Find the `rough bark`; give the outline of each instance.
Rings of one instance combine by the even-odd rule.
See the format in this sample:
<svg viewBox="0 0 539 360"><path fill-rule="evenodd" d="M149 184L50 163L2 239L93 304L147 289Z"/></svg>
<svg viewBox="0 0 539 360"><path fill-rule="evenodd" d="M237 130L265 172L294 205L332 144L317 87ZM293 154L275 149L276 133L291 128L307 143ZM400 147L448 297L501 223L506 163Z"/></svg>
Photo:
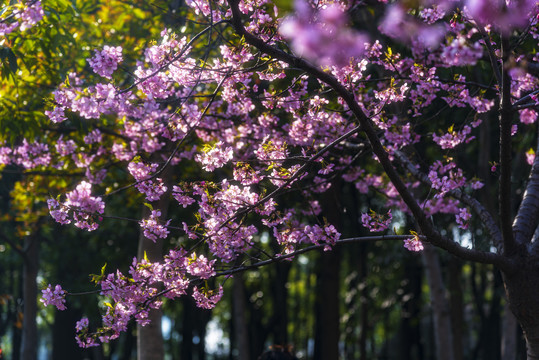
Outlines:
<svg viewBox="0 0 539 360"><path fill-rule="evenodd" d="M529 177L526 189L516 217L513 224L513 228L515 233L515 237L518 243L526 243L530 241L536 230L539 222L539 142L535 152L538 154L535 158ZM536 243L534 247L538 247Z"/></svg>
<svg viewBox="0 0 539 360"><path fill-rule="evenodd" d="M26 250L24 257L23 282L23 297L24 301L23 316L22 338L21 347L21 360L37 360L38 339L36 317L37 319L37 277L39 258L39 240L34 237L26 237L24 243L24 247Z"/></svg>
<svg viewBox="0 0 539 360"><path fill-rule="evenodd" d="M516 272L509 274L504 274L504 280L506 292L509 302L510 307L517 320L521 326L524 334L527 346L527 356L528 360L539 359L539 301L536 300L539 298L539 259L535 256L523 254L518 260L519 268Z"/></svg>
<svg viewBox="0 0 539 360"><path fill-rule="evenodd" d="M423 260L425 265L430 291L434 323L434 333L436 346L437 360L454 360L453 343L449 305L445 295L445 289L443 285L443 281L439 259L437 254L435 248L426 243L423 253Z"/></svg>

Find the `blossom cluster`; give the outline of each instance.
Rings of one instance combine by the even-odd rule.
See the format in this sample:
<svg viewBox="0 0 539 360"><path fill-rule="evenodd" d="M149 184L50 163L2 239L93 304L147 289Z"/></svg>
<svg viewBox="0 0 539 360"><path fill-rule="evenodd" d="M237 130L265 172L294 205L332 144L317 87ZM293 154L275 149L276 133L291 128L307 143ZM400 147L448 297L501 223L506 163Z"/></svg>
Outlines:
<svg viewBox="0 0 539 360"><path fill-rule="evenodd" d="M49 199L47 202L51 216L58 222L62 224L68 224L73 221L75 226L90 231L96 230L99 226L96 221L101 219L98 214L104 214L105 204L101 197L95 197L91 196L91 184L83 180L74 190L66 194L66 199L63 203L55 199Z"/></svg>
<svg viewBox="0 0 539 360"><path fill-rule="evenodd" d="M336 4L329 5L316 13L307 1L299 0L296 3L296 16L285 20L280 28L280 33L285 37L291 40L292 47L296 53L322 65L335 65L339 67L349 65L351 58L360 58L365 51L366 36L349 29L345 26L348 20L342 8Z"/></svg>
<svg viewBox="0 0 539 360"><path fill-rule="evenodd" d="M203 255L192 254L188 256L185 250L170 250L162 263L150 262L146 259L138 260L134 258L127 277L118 270L114 273L102 274L97 282L101 289L101 294L107 297L110 301L107 306L102 326L92 333L89 329L89 322L87 318L82 318L76 325L78 345L82 347L90 347L116 339L122 332L126 331L128 323L131 319L144 326L148 324L148 313L150 309L156 309L162 307L162 302L157 294L157 286L161 285L163 296L173 299L186 294L191 282L210 278L215 275L214 264L216 260L209 260ZM199 307L207 309L213 308L223 295L223 289L220 284L217 290L212 290L206 287L194 287L192 295ZM41 301L46 305L54 305L60 310L65 310L65 299L66 291L62 289L60 285L56 285L54 291L50 284L47 289L43 289Z"/></svg>
<svg viewBox="0 0 539 360"><path fill-rule="evenodd" d="M413 236L404 240L404 247L408 250L414 252L418 252L423 250L424 246L422 242L417 234L413 233Z"/></svg>
<svg viewBox="0 0 539 360"><path fill-rule="evenodd" d="M53 290L52 285L49 284L47 288L42 290L42 297L40 300L45 306L52 305L56 306L57 310L66 310L65 301L66 303L65 297L67 293L60 285L56 285Z"/></svg>
<svg viewBox="0 0 539 360"><path fill-rule="evenodd" d="M467 208L462 208L461 210L460 208L458 214L456 214L456 221L458 225L461 229L467 229L469 225L469 221L472 215L468 212Z"/></svg>
<svg viewBox="0 0 539 360"><path fill-rule="evenodd" d="M159 238L167 239L169 233L167 227L171 220L168 220L164 225L160 223L159 219L161 216L161 210L152 210L150 215L148 219L144 219L139 222L140 225L143 230L145 237L155 242Z"/></svg>
<svg viewBox="0 0 539 360"><path fill-rule="evenodd" d="M379 232L387 229L390 224L392 220L391 208L387 213L388 214L382 215L377 213L372 210L368 213L362 213L361 218L362 225L367 228L372 232Z"/></svg>
<svg viewBox="0 0 539 360"><path fill-rule="evenodd" d="M44 12L42 6L41 1L37 0L28 0L25 4L21 4L12 11L13 19L16 21L10 22L4 21L4 19L0 18L0 38L4 37L18 29L24 31L34 26L44 18Z"/></svg>
<svg viewBox="0 0 539 360"><path fill-rule="evenodd" d="M121 46L116 46L116 47L105 45L101 51L95 49L95 53L93 57L86 60L92 68L95 73L106 78L110 79L113 73L117 68L119 63L123 61L122 48Z"/></svg>

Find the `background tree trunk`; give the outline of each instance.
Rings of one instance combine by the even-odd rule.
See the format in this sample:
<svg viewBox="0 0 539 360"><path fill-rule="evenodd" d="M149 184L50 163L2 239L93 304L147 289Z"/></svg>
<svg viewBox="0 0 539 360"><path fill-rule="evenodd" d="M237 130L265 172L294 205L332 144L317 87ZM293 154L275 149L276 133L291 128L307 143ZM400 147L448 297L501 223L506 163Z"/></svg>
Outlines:
<svg viewBox="0 0 539 360"><path fill-rule="evenodd" d="M164 357L164 349L163 338L161 329L162 317L162 309L151 309L148 315L149 324L145 326L137 325L137 360L162 360ZM144 237L142 230L139 238L138 259L142 259L145 253L150 262L154 262L162 260L163 247L163 243L162 239L157 239L155 243ZM145 208L143 218L147 218L150 213L149 209Z"/></svg>
<svg viewBox="0 0 539 360"><path fill-rule="evenodd" d="M315 331L315 337L314 360L339 359L339 350L338 346L340 333L339 328L339 303L339 283L340 279L339 274L341 258L339 249L335 248L330 252L321 254L320 258L318 262L316 292L315 309L316 324Z"/></svg>
<svg viewBox="0 0 539 360"><path fill-rule="evenodd" d="M26 251L24 255L23 284L23 298L24 302L21 350L21 360L37 360L38 339L36 317L37 319L37 276L39 260L39 241L35 235L33 235L24 239L24 247Z"/></svg>
<svg viewBox="0 0 539 360"><path fill-rule="evenodd" d="M455 360L463 360L463 351L464 317L463 292L461 284L462 266L462 262L459 258L453 257L449 261L449 296L451 319L452 335L454 356Z"/></svg>
<svg viewBox="0 0 539 360"><path fill-rule="evenodd" d="M340 276L341 262L342 258L340 248L337 246L328 252L323 252L317 262L317 276L315 306L315 337L314 360L339 359L340 319ZM341 193L340 181L333 181L330 189L323 194L321 203L323 211L322 215L341 232L342 230L342 216L340 215L343 209L340 199Z"/></svg>
<svg viewBox="0 0 539 360"><path fill-rule="evenodd" d="M517 352L517 334L518 324L516 319L514 315L510 309L507 301L504 307L504 309L502 328L502 332L501 357L502 360L516 360Z"/></svg>
<svg viewBox="0 0 539 360"><path fill-rule="evenodd" d="M55 313L52 337L52 343L53 347L52 352L52 359L79 359L83 358L81 348L77 344L75 340L75 325L77 321L81 319L82 314L80 310L68 306L66 310L62 311L56 311ZM86 352L90 352L88 349Z"/></svg>
<svg viewBox="0 0 539 360"><path fill-rule="evenodd" d="M245 299L245 287L243 281L243 275L240 273L234 275L233 284L233 302L232 300L234 319L234 326L236 343L237 355L236 360L250 360L249 335L247 325L246 313L247 311Z"/></svg>
<svg viewBox="0 0 539 360"><path fill-rule="evenodd" d="M137 325L137 360L162 360L164 357L164 342L161 329L162 317L162 309L151 309L148 315L149 324L145 326ZM140 259L144 258L145 254L150 262L158 262L163 260L163 239L158 238L155 242L145 237L141 228L139 239L139 243L137 257ZM170 201L170 193L167 191L155 205L153 209L161 211L161 220L167 217L168 208ZM148 207L143 206L142 213L142 219L148 218L151 212ZM163 181L170 190L167 180L170 176L168 169L163 172Z"/></svg>
<svg viewBox="0 0 539 360"><path fill-rule="evenodd" d="M288 291L286 286L291 267L291 263L287 261L274 264L272 271L273 277L271 280L271 294L274 310L270 320L270 328L273 344L285 346L288 345L288 318L287 309ZM273 243L275 252L279 251L276 243Z"/></svg>
<svg viewBox="0 0 539 360"><path fill-rule="evenodd" d="M427 273L427 277L430 289L430 293L434 322L434 335L435 337L437 360L454 360L453 341L449 306L445 294L445 289L443 285L443 279L441 273L441 268L439 258L435 248L429 244L425 244L425 248L423 252L423 259Z"/></svg>

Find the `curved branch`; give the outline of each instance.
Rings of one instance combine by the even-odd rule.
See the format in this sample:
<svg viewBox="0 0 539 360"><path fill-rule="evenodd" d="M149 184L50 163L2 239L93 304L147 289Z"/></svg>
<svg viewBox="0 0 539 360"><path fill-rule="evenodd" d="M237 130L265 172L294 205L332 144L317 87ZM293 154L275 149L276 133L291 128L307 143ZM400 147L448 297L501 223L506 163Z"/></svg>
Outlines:
<svg viewBox="0 0 539 360"><path fill-rule="evenodd" d="M488 211L478 200L470 196L459 189L455 189L448 191L449 195L461 201L472 208L479 217L492 238L495 245L499 252L502 253L503 249L503 244L502 235L499 228L491 214ZM409 159L400 151L395 151L395 155L398 159L412 175L426 185L430 187L433 186L427 175L417 169Z"/></svg>
<svg viewBox="0 0 539 360"><path fill-rule="evenodd" d="M499 158L500 166L499 195L499 212L505 252L510 255L516 251L516 244L513 237L511 206L512 199L511 190L512 136L511 137L512 119L513 111L511 101L511 81L508 70L504 68L502 71L502 83L499 116L500 138ZM502 54L504 65L509 59L509 40L506 36L502 36Z"/></svg>
<svg viewBox="0 0 539 360"><path fill-rule="evenodd" d="M505 271L513 270L513 264L501 255L465 248L452 240L441 235L434 227L408 189L391 163L385 150L378 137L376 132L368 118L356 101L353 93L349 91L332 75L311 64L304 60L283 51L266 43L266 42L247 31L242 22L242 15L238 5L240 0L227 0L231 8L232 16L231 23L237 33L244 38L247 43L265 53L287 63L292 66L303 70L330 86L346 103L354 115L368 139L374 152L378 158L385 172L412 213L422 232L432 244L442 248L454 255L467 260L493 264Z"/></svg>
<svg viewBox="0 0 539 360"><path fill-rule="evenodd" d="M252 264L233 268L233 269L223 271L216 273L215 277L222 276L229 276L237 273L267 265L285 260L292 260L295 256L318 249L324 249L330 244L326 243L322 243L306 247L287 254L278 256ZM415 236L411 235L382 235L380 236L371 236L348 238L337 240L335 245L350 243L364 242L386 240L390 241L395 240L405 240ZM425 236L419 236L421 240L426 241Z"/></svg>
<svg viewBox="0 0 539 360"><path fill-rule="evenodd" d="M481 35L485 43L493 71L497 81L498 85L502 86L502 76L495 52L491 42L489 36L481 25L476 24L476 28Z"/></svg>
<svg viewBox="0 0 539 360"><path fill-rule="evenodd" d="M523 196L523 198L513 224L513 230L516 242L520 244L528 243L530 242L539 222L539 140L538 142L535 159L531 169L527 186Z"/></svg>

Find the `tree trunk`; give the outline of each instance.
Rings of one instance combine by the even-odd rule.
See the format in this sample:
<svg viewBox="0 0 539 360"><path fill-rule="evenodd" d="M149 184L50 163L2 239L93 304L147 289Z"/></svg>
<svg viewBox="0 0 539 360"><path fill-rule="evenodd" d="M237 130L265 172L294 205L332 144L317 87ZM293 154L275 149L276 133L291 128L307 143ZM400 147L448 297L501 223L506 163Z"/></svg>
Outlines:
<svg viewBox="0 0 539 360"><path fill-rule="evenodd" d="M162 360L164 357L164 342L161 329L162 317L162 309L151 309L148 315L149 324L145 326L137 325L137 360ZM145 237L141 228L139 238L138 259L142 259L145 255L150 262L157 262L162 261L163 255L163 239L158 238L155 242ZM154 210L161 210L161 219L166 219L170 199L170 195L168 191L167 193L163 194L160 200L154 206ZM142 218L148 218L151 212L145 205L142 211L143 215ZM167 183L168 171L164 170L163 176L165 184Z"/></svg>
<svg viewBox="0 0 539 360"><path fill-rule="evenodd" d="M317 276L315 310L316 321L315 328L315 337L314 360L339 359L340 317L340 301L339 294L341 255L340 247L336 246L332 251L322 253L317 263ZM341 188L340 181L333 181L331 188L322 195L322 215L339 230L342 231L342 218L341 214L343 209L340 199L341 193Z"/></svg>
<svg viewBox="0 0 539 360"><path fill-rule="evenodd" d="M79 359L83 357L81 349L77 344L75 340L75 326L77 321L81 319L82 314L80 310L69 306L63 311L56 311L52 331L52 359Z"/></svg>
<svg viewBox="0 0 539 360"><path fill-rule="evenodd" d="M407 281L404 289L404 293L408 299L402 302L401 339L400 344L400 352L402 360L408 360L423 359L423 349L421 341L421 311L423 303L422 298L422 290L423 268L417 257L404 260L405 272ZM361 357L362 360L368 357Z"/></svg>
<svg viewBox="0 0 539 360"><path fill-rule="evenodd" d="M234 275L233 284L233 303L234 325L236 344L238 353L236 359L239 360L250 360L249 338L246 315L245 290L242 273L239 273Z"/></svg>
<svg viewBox="0 0 539 360"><path fill-rule="evenodd" d="M271 280L272 297L274 310L270 320L273 345L274 344L285 346L288 345L288 308L287 304L288 296L288 291L286 286L291 267L291 263L287 261L285 262L279 262L273 265L274 275ZM273 250L277 251L279 250L276 245Z"/></svg>
<svg viewBox="0 0 539 360"><path fill-rule="evenodd" d="M423 252L423 258L425 265L430 292L434 321L434 333L436 346L437 360L454 360L453 344L449 306L445 294L445 290L441 273L441 268L438 256L434 247L429 244L425 244L425 249Z"/></svg>
<svg viewBox="0 0 539 360"><path fill-rule="evenodd" d="M338 347L339 339L339 274L341 258L339 248L335 248L331 251L321 255L318 261L315 308L316 323L315 332L315 337L314 360L339 359L339 351Z"/></svg>
<svg viewBox="0 0 539 360"><path fill-rule="evenodd" d="M195 306L192 297L185 296L181 298L182 308L182 326L181 330L182 338L180 349L180 360L189 360L192 358L193 348L193 334L194 316Z"/></svg>
<svg viewBox="0 0 539 360"><path fill-rule="evenodd" d="M504 274L504 281L506 292L510 307L517 320L521 326L526 341L527 355L527 360L532 360L539 359L539 301L537 300L539 297L539 259L534 255L519 259L519 269L513 274Z"/></svg>
<svg viewBox="0 0 539 360"><path fill-rule="evenodd" d="M37 315L37 277L39 258L39 240L34 236L25 238L24 247L26 250L24 257L23 282L23 297L24 301L22 334L21 351L21 360L37 360L37 325L36 321Z"/></svg>
<svg viewBox="0 0 539 360"><path fill-rule="evenodd" d="M461 284L462 264L461 260L455 257L452 257L449 262L449 288L452 335L454 356L455 360L463 360L463 342L462 342L464 330L463 321L464 316L463 293Z"/></svg>
<svg viewBox="0 0 539 360"><path fill-rule="evenodd" d="M164 346L161 328L162 316L162 309L151 309L148 315L149 324L145 326L137 325L137 360L162 360L164 357ZM145 255L150 262L162 261L163 249L163 243L162 239L158 238L155 243L145 237L141 231L139 239L138 255L138 259L142 259ZM145 207L143 211L143 218L147 218L151 212Z"/></svg>
<svg viewBox="0 0 539 360"><path fill-rule="evenodd" d="M506 303L504 309L503 321L502 328L502 341L501 348L502 360L516 360L517 350L517 327L518 327L516 319L514 315L511 311L507 302Z"/></svg>

